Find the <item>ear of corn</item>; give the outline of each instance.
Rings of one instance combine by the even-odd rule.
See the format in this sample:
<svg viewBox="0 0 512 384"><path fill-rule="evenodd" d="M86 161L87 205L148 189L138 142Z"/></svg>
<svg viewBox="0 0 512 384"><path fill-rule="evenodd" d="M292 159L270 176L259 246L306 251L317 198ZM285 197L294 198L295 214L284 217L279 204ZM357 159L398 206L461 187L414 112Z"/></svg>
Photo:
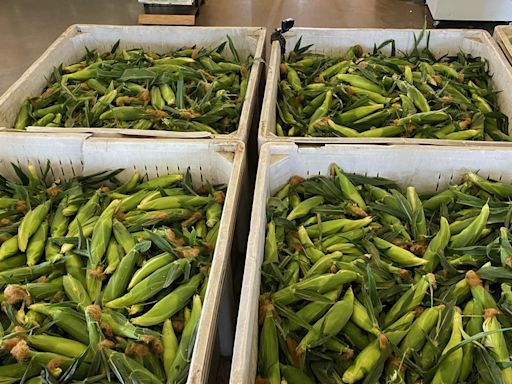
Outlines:
<svg viewBox="0 0 512 384"><path fill-rule="evenodd" d="M142 267L135 272L128 285L128 289L132 288L148 276L157 270L169 264L174 260L174 256L167 252L160 255L155 256L144 263Z"/></svg>
<svg viewBox="0 0 512 384"><path fill-rule="evenodd" d="M342 378L344 383L354 383L363 378L370 371L380 358L383 352L380 350L379 341L375 340L361 351L357 356L352 364L344 373ZM386 337L394 337L397 344L401 338L405 336L406 332L404 331L395 331L392 333L388 333Z"/></svg>
<svg viewBox="0 0 512 384"><path fill-rule="evenodd" d="M73 301L82 308L92 304L91 300L85 288L79 280L75 278L71 275L66 275L63 279L63 284L64 290L69 299Z"/></svg>
<svg viewBox="0 0 512 384"><path fill-rule="evenodd" d="M483 310L482 304L474 300L469 301L464 310L464 315L471 316L466 324L464 329L469 336L473 336L483 331L483 318L482 316ZM462 381L466 380L470 376L473 369L475 343L469 343L463 347L463 358L461 366L461 371L459 376L459 380Z"/></svg>
<svg viewBox="0 0 512 384"><path fill-rule="evenodd" d="M179 346L178 340L175 334L171 321L168 319L164 321L162 332L162 340L164 349L162 357L164 368L167 375L170 371L173 363L177 355Z"/></svg>
<svg viewBox="0 0 512 384"><path fill-rule="evenodd" d="M123 249L125 253L129 253L135 245L135 241L130 233L122 223L114 219L113 224L113 233L116 241Z"/></svg>
<svg viewBox="0 0 512 384"><path fill-rule="evenodd" d="M112 274L117 268L121 259L120 245L116 241L114 237L111 237L108 244L105 257L106 263L105 274Z"/></svg>
<svg viewBox="0 0 512 384"><path fill-rule="evenodd" d="M94 267L98 265L102 259L107 249L109 241L111 236L113 223L112 222L112 217L120 202L119 200L113 200L105 210L104 210L95 224L92 235L91 242L91 253L90 262Z"/></svg>
<svg viewBox="0 0 512 384"><path fill-rule="evenodd" d="M268 307L264 313L263 327L261 331L260 339L259 358L259 363L262 368L261 370L264 377L266 379L272 384L280 384L281 380L279 361L279 351L278 336L272 309Z"/></svg>
<svg viewBox="0 0 512 384"><path fill-rule="evenodd" d="M43 221L43 222L39 227L30 240L26 250L27 261L27 265L32 266L38 262L42 256L45 250L45 245L47 241L49 226L47 221Z"/></svg>
<svg viewBox="0 0 512 384"><path fill-rule="evenodd" d="M21 252L25 252L27 248L30 237L36 232L47 215L49 211L51 205L51 201L49 199L48 201L36 207L28 212L23 219L18 230L18 247Z"/></svg>
<svg viewBox="0 0 512 384"><path fill-rule="evenodd" d="M19 250L18 243L18 236L14 236L9 239L3 242L1 246L0 247L0 261L4 260L17 254Z"/></svg>
<svg viewBox="0 0 512 384"><path fill-rule="evenodd" d="M414 351L420 351L423 346L427 341L426 337L437 323L441 313L444 309L444 305L439 305L439 306L428 308L415 320L409 331L400 345L400 349L401 353L408 353Z"/></svg>
<svg viewBox="0 0 512 384"><path fill-rule="evenodd" d="M497 317L499 312L492 308L485 310L485 319L483 323L483 331L498 331L498 332L490 334L485 338L485 344L490 350L496 362L505 364L510 361L509 354L504 334L501 331L501 325ZM507 367L501 370L503 381L505 383L512 383L512 368Z"/></svg>
<svg viewBox="0 0 512 384"><path fill-rule="evenodd" d="M407 267L423 265L427 263L427 260L418 257L412 253L404 249L375 236L373 240L375 245L390 259L395 262L403 266Z"/></svg>
<svg viewBox="0 0 512 384"><path fill-rule="evenodd" d="M319 338L319 336L327 337L336 335L345 325L351 317L354 304L354 295L351 288L349 288L342 299L333 305L325 315L313 325L312 329L308 332L300 342L298 346L298 350L304 352L314 340Z"/></svg>
<svg viewBox="0 0 512 384"><path fill-rule="evenodd" d="M473 222L457 235L451 237L451 248L457 248L464 247L469 245L473 245L478 239L487 222L489 215L489 207L486 203L482 208L481 212L473 221Z"/></svg>
<svg viewBox="0 0 512 384"><path fill-rule="evenodd" d="M86 328L85 319L82 314L65 307L52 306L45 304L31 304L30 309L52 318L56 325L76 340L85 344L89 344L89 337Z"/></svg>
<svg viewBox="0 0 512 384"><path fill-rule="evenodd" d="M202 304L198 294L193 297L192 309L190 318L185 327L178 348L177 354L170 368L166 373L168 382L176 382L178 377L183 377L183 374L187 372L187 364L190 362L191 354L195 340L194 334L199 321Z"/></svg>
<svg viewBox="0 0 512 384"><path fill-rule="evenodd" d="M120 297L114 299L110 301L106 301L109 297L103 297L106 303L105 306L111 308L123 308L134 304L143 303L155 295L163 289L169 286L182 276L190 262L186 259L178 259L178 260L163 266L149 275L144 279L134 285L127 293Z"/></svg>
<svg viewBox="0 0 512 384"><path fill-rule="evenodd" d="M177 288L168 295L163 298L142 316L136 318L132 320L132 324L145 326L154 325L159 323L173 315L182 309L197 290L203 278L202 274L197 274L191 278L188 282Z"/></svg>
<svg viewBox="0 0 512 384"><path fill-rule="evenodd" d="M439 258L438 254L444 250L448 244L450 237L450 230L448 222L445 217L440 217L440 226L439 231L436 235L430 242L423 256L423 258L429 262L422 267L427 272L433 272L436 267L439 263Z"/></svg>
<svg viewBox="0 0 512 384"><path fill-rule="evenodd" d="M125 291L134 272L137 263L140 257L139 253L134 247L130 252L122 258L117 269L109 280L105 288L102 299L105 303L113 300L117 298Z"/></svg>
<svg viewBox="0 0 512 384"><path fill-rule="evenodd" d="M455 351L450 353L442 362L437 370L432 382L438 384L443 383L451 384L457 383L462 363L463 353L462 349L460 348ZM453 317L452 331L450 339L443 351L443 355L445 354L460 343L462 339L461 330L462 332L462 317L459 309L455 309Z"/></svg>
<svg viewBox="0 0 512 384"><path fill-rule="evenodd" d="M42 351L54 352L55 353L72 358L76 358L86 351L87 346L79 342L69 339L65 339L60 337L42 334L38 335L32 335L28 336L27 341L30 346ZM88 354L85 361L89 362L92 360L92 354Z"/></svg>

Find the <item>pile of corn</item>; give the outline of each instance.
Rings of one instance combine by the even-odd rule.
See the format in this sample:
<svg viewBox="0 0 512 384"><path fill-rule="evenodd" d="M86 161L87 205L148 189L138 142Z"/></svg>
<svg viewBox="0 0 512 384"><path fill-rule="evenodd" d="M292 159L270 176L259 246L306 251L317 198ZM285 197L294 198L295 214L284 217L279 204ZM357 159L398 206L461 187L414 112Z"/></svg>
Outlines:
<svg viewBox="0 0 512 384"><path fill-rule="evenodd" d="M281 75L277 107L277 135L282 136L392 137L462 140L489 140L512 141L508 133L508 121L505 115L498 112L495 94L490 82L491 78L487 71L487 63L484 59L463 54L436 58L427 48L421 49L417 47L423 36L419 36L413 51L396 56L393 40L387 41L374 49L373 53L364 53L360 45L352 46L342 58L311 52L311 46L301 47L299 42L280 66ZM384 54L381 49L391 44L391 56Z"/></svg>
<svg viewBox="0 0 512 384"><path fill-rule="evenodd" d="M296 176L267 202L268 223L261 277L259 350L257 383L287 384L392 383L512 383L512 251L509 240L512 215L512 185L488 180L470 172L466 175L462 184L450 186L446 191L421 197L412 186L404 193L390 180L346 174L334 164L332 177L318 176L305 180Z"/></svg>
<svg viewBox="0 0 512 384"><path fill-rule="evenodd" d="M247 88L251 63L242 63L232 42L228 37L232 60L223 55L226 42L214 49L196 48L174 50L163 54L136 49L119 50L119 42L107 53L100 53L95 50L87 52L80 62L65 67L55 68L47 87L40 96L28 98L22 105L15 124L15 129L23 129L28 126L129 128L142 130L205 131L215 134L234 132L237 128Z"/></svg>
<svg viewBox="0 0 512 384"><path fill-rule="evenodd" d="M49 166L39 178L34 166L29 165L27 172L15 166L20 182L16 183L0 177L0 284L2 288L0 320L0 376L3 383L16 383L23 379L25 383L63 383L90 378L87 382L154 383L180 383L186 380L197 328L208 281L208 276L219 227L226 185L204 185L198 189L193 188L190 174L168 174L144 182L136 172L127 183L119 183L115 177L120 171L70 179L49 181Z"/></svg>

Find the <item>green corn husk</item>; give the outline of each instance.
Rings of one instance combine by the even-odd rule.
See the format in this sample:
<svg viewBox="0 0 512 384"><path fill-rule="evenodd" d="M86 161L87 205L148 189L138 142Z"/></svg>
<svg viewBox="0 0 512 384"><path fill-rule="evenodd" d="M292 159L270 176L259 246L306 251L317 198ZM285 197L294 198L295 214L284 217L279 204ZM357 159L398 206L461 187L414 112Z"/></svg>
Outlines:
<svg viewBox="0 0 512 384"><path fill-rule="evenodd" d="M50 200L36 207L28 212L23 219L18 230L18 247L21 252L25 252L27 248L30 237L35 234L47 215L51 206L51 202Z"/></svg>
<svg viewBox="0 0 512 384"><path fill-rule="evenodd" d="M473 336L482 331L483 319L482 315L483 313L483 307L478 301L470 300L464 309L464 315L468 315L471 316L464 328L464 329L469 336ZM461 369L459 377L459 381L465 381L470 376L473 369L474 359L474 352L475 344L469 343L463 347L463 360L461 365Z"/></svg>
<svg viewBox="0 0 512 384"><path fill-rule="evenodd" d="M342 378L344 383L354 383L363 378L371 370L378 360L383 352L380 350L379 341L375 340L360 352L352 364L344 373ZM406 335L406 331L394 331L386 333L387 339L394 345L398 344L402 338Z"/></svg>
<svg viewBox="0 0 512 384"><path fill-rule="evenodd" d="M221 215L222 209L222 205L216 202L213 202L207 207L206 212L206 224L208 228L212 228L213 227L218 223L220 222Z"/></svg>
<svg viewBox="0 0 512 384"><path fill-rule="evenodd" d="M52 352L64 356L75 358L80 356L87 348L87 346L77 341L60 337L42 334L40 335L30 335L27 337L27 341L30 346L42 351ZM92 361L92 354L89 352L85 358L86 363Z"/></svg>
<svg viewBox="0 0 512 384"><path fill-rule="evenodd" d="M397 319L400 313L408 311L412 309L421 304L423 298L427 292L427 290L435 284L435 278L433 274L428 274L423 277L414 285L402 296L400 297L387 313L384 319L385 324L390 324Z"/></svg>
<svg viewBox="0 0 512 384"><path fill-rule="evenodd" d="M343 253L337 250L332 253L322 258L313 264L309 269L304 275L304 279L310 277L314 275L320 275L325 273L329 270L335 265L338 260L342 259ZM334 250L335 246L328 248L328 251ZM342 249L345 250L347 249Z"/></svg>
<svg viewBox="0 0 512 384"><path fill-rule="evenodd" d="M14 354L12 349L11 352L21 364L26 360L28 360L37 367L39 373L39 367L43 366L47 366L51 375L59 376L62 371L69 369L73 362L73 360L64 356L49 352L37 352L30 349L25 340L20 340L16 346L16 351ZM84 379L87 375L89 368L89 364L85 363L81 363L77 368L70 376L75 379ZM53 368L51 368L51 361L56 362L57 360L60 364Z"/></svg>
<svg viewBox="0 0 512 384"><path fill-rule="evenodd" d="M281 365L280 369L284 378L288 384L314 384L315 382L307 375L302 371L292 366Z"/></svg>
<svg viewBox="0 0 512 384"><path fill-rule="evenodd" d="M155 190L161 188L167 188L183 180L183 175L179 174L171 174L169 175L161 176L140 184L137 186L136 190L140 191L141 190Z"/></svg>
<svg viewBox="0 0 512 384"><path fill-rule="evenodd" d="M265 241L265 247L264 256L265 262L276 262L278 259L278 252L277 245L276 232L275 223L272 221L270 221L267 226L267 233Z"/></svg>
<svg viewBox="0 0 512 384"><path fill-rule="evenodd" d="M449 242L450 236L450 230L448 222L445 217L440 217L440 227L439 231L436 235L430 242L422 258L429 262L423 266L423 270L427 272L433 272L439 263L438 254L444 251Z"/></svg>
<svg viewBox="0 0 512 384"><path fill-rule="evenodd" d="M33 235L30 240L26 250L27 264L29 266L34 266L39 260L42 256L45 250L45 245L47 241L49 226L47 221L44 221Z"/></svg>
<svg viewBox="0 0 512 384"><path fill-rule="evenodd" d="M369 334L364 331L356 325L351 321L350 321L345 325L344 330L346 334L344 335L347 340L359 350L363 350L371 341Z"/></svg>
<svg viewBox="0 0 512 384"><path fill-rule="evenodd" d="M376 324L374 324L369 315L365 307L355 298L353 306L353 310L351 320L354 324L368 333L374 335L378 337L381 332Z"/></svg>
<svg viewBox="0 0 512 384"><path fill-rule="evenodd" d="M325 221L320 224L316 224L306 227L307 233L310 237L315 238L322 234L322 236L332 235L332 234L340 232L346 232L354 230L368 226L373 220L370 216L366 218L357 220L341 219L329 221Z"/></svg>
<svg viewBox="0 0 512 384"><path fill-rule="evenodd" d="M146 261L141 268L136 271L133 275L128 286L128 291L132 288L154 272L163 267L174 261L175 257L167 252L156 256Z"/></svg>
<svg viewBox="0 0 512 384"><path fill-rule="evenodd" d="M105 303L109 302L121 296L126 289L133 274L137 263L140 257L139 251L135 247L122 258L117 269L107 283L106 287L104 288L102 300Z"/></svg>
<svg viewBox="0 0 512 384"><path fill-rule="evenodd" d="M499 363L506 363L510 362L510 359L504 335L501 331L487 335L485 339L485 344L490 350L495 360ZM499 312L492 308L485 309L485 319L482 326L484 332L493 331L498 331L502 328L497 316ZM512 368L508 367L501 369L502 378L504 383L512 383Z"/></svg>
<svg viewBox="0 0 512 384"><path fill-rule="evenodd" d="M165 371L167 376L172 368L172 365L177 355L179 347L179 343L174 331L171 321L168 319L164 321L162 332L162 340L164 349L162 358Z"/></svg>
<svg viewBox="0 0 512 384"><path fill-rule="evenodd" d="M159 378L134 359L128 357L123 353L106 349L105 353L108 358L109 365L115 370L113 371L124 379L121 380L126 380L132 377L136 377L138 381L144 382L148 382L157 383L162 381Z"/></svg>
<svg viewBox="0 0 512 384"><path fill-rule="evenodd" d="M384 240L380 238L376 237L373 240L373 241L377 248L383 251L384 254L390 259L405 267L418 266L427 264L427 260L420 258L416 256L412 253L406 250Z"/></svg>
<svg viewBox="0 0 512 384"><path fill-rule="evenodd" d="M198 295L193 296L192 310L191 315L189 320L185 326L179 345L177 354L170 368L167 372L167 382L175 382L179 380L179 378L186 376L188 371L187 366L190 360L195 337L194 335L200 318L202 304Z"/></svg>
<svg viewBox="0 0 512 384"><path fill-rule="evenodd" d="M480 188L488 192L496 195L502 197L508 197L512 196L512 190L511 186L503 183L490 181L483 178L474 173L470 172L466 175L466 179Z"/></svg>
<svg viewBox="0 0 512 384"><path fill-rule="evenodd" d="M121 200L119 207L122 211L128 212L136 208L141 202L148 194L148 190L140 190L136 192L135 192L130 195L123 198ZM114 222L116 221L114 218Z"/></svg>
<svg viewBox="0 0 512 384"><path fill-rule="evenodd" d="M77 213L74 219L70 222L67 233L66 237L70 237L78 235L78 222L83 227L88 220L92 218L95 214L99 207L100 192L96 191L88 201L79 208Z"/></svg>
<svg viewBox="0 0 512 384"><path fill-rule="evenodd" d="M324 203L324 198L321 196L314 196L302 202L290 212L290 213L287 217L288 220L294 220L305 216L315 207Z"/></svg>
<svg viewBox="0 0 512 384"><path fill-rule="evenodd" d="M311 261L315 263L324 257L326 257L324 253L315 247L308 234L306 229L301 225L298 230L298 235L300 242L304 248L304 252ZM275 261L277 256L276 252L277 249L272 249L275 254L272 255ZM274 239L270 238L269 241L275 241ZM277 244L272 247L276 248Z"/></svg>
<svg viewBox="0 0 512 384"><path fill-rule="evenodd" d="M80 257L77 255L72 253L68 255L65 262L66 270L68 273L70 275L80 282L81 282L84 287L86 283L85 268Z"/></svg>
<svg viewBox="0 0 512 384"><path fill-rule="evenodd" d="M494 309L498 309L497 304L490 292L482 286L482 281L478 275L474 271L470 270L466 274L465 280L470 290L474 300L480 304L485 309L490 308Z"/></svg>
<svg viewBox="0 0 512 384"><path fill-rule="evenodd" d="M3 280L15 281L20 282L28 280L33 280L50 273L55 269L55 264L48 262L44 262L31 267L27 267L21 266L17 267L18 264L25 265L26 263L26 257L23 255L12 257L2 262L6 268L0 274L0 281ZM0 270L4 269L0 263ZM23 263L21 264L22 259ZM10 268L6 267L9 266Z"/></svg>
<svg viewBox="0 0 512 384"><path fill-rule="evenodd" d="M51 299L60 292L62 292L63 286L63 281L62 277L58 277L48 282L42 283L32 282L34 283L28 283L20 287L27 292L32 300L40 300ZM7 286L4 292L4 297L6 294L9 286Z"/></svg>
<svg viewBox="0 0 512 384"><path fill-rule="evenodd" d="M119 246L114 237L111 237L106 251L105 257L107 266L105 269L105 274L112 274L117 268L120 262L121 258L121 254L119 248Z"/></svg>
<svg viewBox="0 0 512 384"><path fill-rule="evenodd" d="M89 350L96 354L98 352L99 344L101 340L101 336L99 328L99 323L101 319L101 308L97 305L92 304L84 308L85 317L89 339Z"/></svg>
<svg viewBox="0 0 512 384"><path fill-rule="evenodd" d="M291 304L299 299L294 292L302 290L306 291L311 290L321 294L332 290L343 284L349 283L358 279L359 275L357 273L350 271L340 271L335 274L326 274L309 278L301 281L291 286L285 288L273 294L272 297L273 301L285 305Z"/></svg>
<svg viewBox="0 0 512 384"><path fill-rule="evenodd" d="M400 350L401 354L413 351L419 352L427 340L426 337L435 325L436 325L442 311L446 307L442 304L435 307L428 308L415 320L408 333L405 337L400 345Z"/></svg>
<svg viewBox="0 0 512 384"><path fill-rule="evenodd" d="M11 257L17 254L19 250L18 243L18 237L14 236L2 243L0 247L0 261L2 261Z"/></svg>
<svg viewBox="0 0 512 384"><path fill-rule="evenodd" d="M101 214L94 227L91 240L91 253L90 262L93 267L98 265L106 252L111 235L113 226L112 217L115 211L119 207L120 200L113 200L105 210Z"/></svg>
<svg viewBox="0 0 512 384"><path fill-rule="evenodd" d="M451 384L457 383L458 377L459 375L463 357L463 350L460 348L450 353L442 362L438 368L433 379L432 383L440 384L442 383ZM462 319L460 310L456 309L454 312L453 319L452 331L450 339L443 351L442 355L446 354L451 349L461 342L462 338L461 332L462 330Z"/></svg>
<svg viewBox="0 0 512 384"><path fill-rule="evenodd" d="M125 253L129 253L135 245L135 241L130 233L122 223L115 219L113 221L113 233L116 241L123 249Z"/></svg>
<svg viewBox="0 0 512 384"><path fill-rule="evenodd" d="M132 319L132 323L136 325L147 326L154 325L162 322L182 309L197 290L203 278L202 274L197 274L191 278L188 282L178 287L168 295L161 299L149 310L142 316Z"/></svg>
<svg viewBox="0 0 512 384"><path fill-rule="evenodd" d="M127 307L134 304L143 303L147 300L155 295L167 286L168 286L181 277L189 263L188 259L178 259L178 260L163 266L149 275L144 279L136 284L124 295L113 300L106 302L105 306L111 308L120 308ZM136 277L134 273L134 278Z"/></svg>
<svg viewBox="0 0 512 384"><path fill-rule="evenodd" d="M157 198L151 200L144 203L141 202L137 207L137 209L144 210L158 210L185 207L183 206L199 207L203 206L207 204L211 201L211 198L203 196L180 195L176 196L169 196Z"/></svg>
<svg viewBox="0 0 512 384"><path fill-rule="evenodd" d="M82 283L71 275L66 275L63 279L63 284L64 290L66 294L69 299L77 304L80 308L84 308L87 306L93 304L85 288Z"/></svg>
<svg viewBox="0 0 512 384"><path fill-rule="evenodd" d="M147 329L136 327L132 324L130 322L122 313L111 310L105 307L101 312L101 323L107 326L110 332L114 335L120 337L127 338L135 340L140 340L141 337L145 335L159 335Z"/></svg>
<svg viewBox="0 0 512 384"><path fill-rule="evenodd" d="M357 204L362 210L366 209L366 204L361 196L354 186L350 181L346 175L344 175L340 168L336 166L332 166L336 175L336 180L340 189L341 189L343 196Z"/></svg>
<svg viewBox="0 0 512 384"><path fill-rule="evenodd" d="M332 291L328 292L323 295L327 300L333 303L327 302L328 303L320 302L312 302L306 305L298 311L296 313L297 316L309 324L314 321L318 320L332 305L338 297L340 293L340 288ZM289 330L293 331L297 330L302 326L290 319Z"/></svg>
<svg viewBox="0 0 512 384"><path fill-rule="evenodd" d="M413 224L413 227L415 235L415 239L418 241L425 241L427 234L427 223L426 223L424 210L421 201L416 192L415 188L411 186L407 188L407 199L409 202L413 211L413 215L417 217L416 218Z"/></svg>
<svg viewBox="0 0 512 384"><path fill-rule="evenodd" d="M473 222L457 235L451 237L450 244L452 248L457 248L464 247L469 245L473 245L478 239L481 233L487 222L489 214L489 207L486 203L482 208L481 212L473 221Z"/></svg>
<svg viewBox="0 0 512 384"><path fill-rule="evenodd" d="M303 353L309 347L311 343L321 335L324 336L334 336L342 329L351 317L354 304L354 295L351 288L349 288L342 299L333 305L323 317L315 323L310 331L301 340L298 346L299 353Z"/></svg>
<svg viewBox="0 0 512 384"><path fill-rule="evenodd" d="M86 328L85 318L79 313L68 308L48 305L46 304L32 304L29 308L31 310L42 314L51 317L57 326L63 330L76 340L84 344L89 344L89 339Z"/></svg>
<svg viewBox="0 0 512 384"><path fill-rule="evenodd" d="M265 312L265 316L260 336L260 345L262 346L259 350L259 365L262 376L272 384L281 384L281 379L279 361L279 355L278 336L272 309L268 308Z"/></svg>

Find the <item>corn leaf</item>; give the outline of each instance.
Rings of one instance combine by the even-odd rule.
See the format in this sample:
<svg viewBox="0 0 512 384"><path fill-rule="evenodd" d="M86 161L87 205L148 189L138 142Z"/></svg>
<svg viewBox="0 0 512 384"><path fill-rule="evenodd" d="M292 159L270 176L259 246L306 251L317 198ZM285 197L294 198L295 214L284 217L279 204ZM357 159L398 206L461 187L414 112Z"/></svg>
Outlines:
<svg viewBox="0 0 512 384"><path fill-rule="evenodd" d="M238 53L232 40L230 36L228 35L226 35L226 37L228 41L229 47L234 59L235 63L240 63L240 59Z"/></svg>
<svg viewBox="0 0 512 384"><path fill-rule="evenodd" d="M503 384L501 372L494 359L486 349L480 348L476 348L474 353L475 361L475 365L480 376L486 383L493 384Z"/></svg>
<svg viewBox="0 0 512 384"><path fill-rule="evenodd" d="M277 303L273 304L281 316L286 318L291 322L295 323L299 325L303 328L308 330L312 329L312 326L307 322L299 315L294 312L289 308L286 306L281 305Z"/></svg>

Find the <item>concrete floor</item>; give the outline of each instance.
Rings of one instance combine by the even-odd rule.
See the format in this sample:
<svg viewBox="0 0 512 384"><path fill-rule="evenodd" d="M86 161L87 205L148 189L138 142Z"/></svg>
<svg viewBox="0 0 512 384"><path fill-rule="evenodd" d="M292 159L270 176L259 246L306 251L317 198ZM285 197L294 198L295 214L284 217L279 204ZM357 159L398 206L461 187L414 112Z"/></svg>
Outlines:
<svg viewBox="0 0 512 384"><path fill-rule="evenodd" d="M197 25L214 26L265 26L268 30L272 30L279 25L281 20L288 17L295 18L297 26L324 27L370 27L421 28L426 18L430 22L429 13L421 0L207 0L202 6L197 21ZM78 23L115 24L129 25L137 23L137 18L143 9L135 0L0 0L0 46L2 50L0 57L0 93L4 92L69 25Z"/></svg>

